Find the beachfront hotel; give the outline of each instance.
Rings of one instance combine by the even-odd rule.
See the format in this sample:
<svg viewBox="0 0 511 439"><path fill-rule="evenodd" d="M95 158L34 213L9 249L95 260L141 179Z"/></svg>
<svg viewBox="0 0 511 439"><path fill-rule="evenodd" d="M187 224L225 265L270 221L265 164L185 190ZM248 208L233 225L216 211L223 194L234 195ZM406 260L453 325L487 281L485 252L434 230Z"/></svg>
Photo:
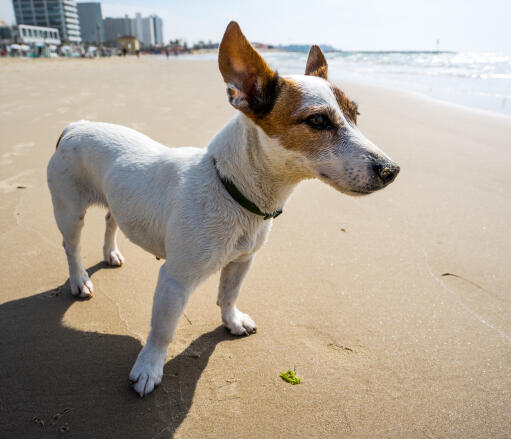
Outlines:
<svg viewBox="0 0 511 439"><path fill-rule="evenodd" d="M61 41L59 37L59 33L58 29L54 28L50 28L38 26L24 25L17 25L18 38L18 42L24 44L33 44L37 46L41 46L50 45L57 46L61 44Z"/></svg>
<svg viewBox="0 0 511 439"><path fill-rule="evenodd" d="M81 38L83 43L101 44L105 41L104 34L104 30L101 6L99 2L81 2L77 4L80 26Z"/></svg>
<svg viewBox="0 0 511 439"><path fill-rule="evenodd" d="M117 39L126 36L134 36L139 40L142 46L146 48L163 45L163 22L161 18L156 15L151 15L147 17L142 17L141 13L137 13L135 18L130 18L127 14L123 17L108 17L103 20L104 34L104 41L108 44L117 44Z"/></svg>
<svg viewBox="0 0 511 439"><path fill-rule="evenodd" d="M107 44L116 45L117 43L117 38L128 35L135 36L135 33L133 20L126 15L125 17L107 17L103 20L104 32L104 40Z"/></svg>
<svg viewBox="0 0 511 439"><path fill-rule="evenodd" d="M156 15L150 15L149 18L152 22L153 23L154 37L154 44L158 46L163 44L164 43L163 36L163 20L159 17Z"/></svg>
<svg viewBox="0 0 511 439"><path fill-rule="evenodd" d="M28 25L54 28L58 29L61 41L78 44L81 43L80 27L76 3L74 0L13 0L13 7L16 19L18 25L24 24Z"/></svg>

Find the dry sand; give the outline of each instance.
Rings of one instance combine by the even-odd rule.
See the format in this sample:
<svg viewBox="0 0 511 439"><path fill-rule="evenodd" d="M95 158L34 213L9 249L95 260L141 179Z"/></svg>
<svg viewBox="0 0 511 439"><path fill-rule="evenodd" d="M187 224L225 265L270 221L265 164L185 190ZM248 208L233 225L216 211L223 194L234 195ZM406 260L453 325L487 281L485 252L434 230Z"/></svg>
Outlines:
<svg viewBox="0 0 511 439"><path fill-rule="evenodd" d="M194 293L169 350L163 383L154 394L141 400L130 390L127 376L148 331L153 292L161 262L121 237L119 245L128 262L118 270L102 266L103 210L90 209L82 239L83 256L95 285L95 298L85 302L72 299L66 284L67 267L46 184L46 165L62 129L72 120L87 119L120 123L139 130L170 146L203 145L233 116L215 62L144 59L109 59L101 60L0 61L0 434L1 438L61 437L124 438L314 438L318 437L453 438L509 438L511 434L511 119L428 100L414 95L353 84L341 85L360 104L360 128L403 167L394 185L369 197L349 198L318 182L303 182L290 199L245 283L238 305L258 322L258 334L244 338L232 338L221 326L215 301L218 276L211 278ZM279 379L279 373L295 366L303 384L292 386Z"/></svg>

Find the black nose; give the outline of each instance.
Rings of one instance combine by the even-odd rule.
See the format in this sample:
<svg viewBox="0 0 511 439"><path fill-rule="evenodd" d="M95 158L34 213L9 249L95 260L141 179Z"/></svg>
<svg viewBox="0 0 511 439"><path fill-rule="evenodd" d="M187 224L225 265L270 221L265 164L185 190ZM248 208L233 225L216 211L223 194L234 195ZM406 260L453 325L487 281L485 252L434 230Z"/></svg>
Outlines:
<svg viewBox="0 0 511 439"><path fill-rule="evenodd" d="M385 163L385 164L378 163L374 165L374 169L376 173L385 184L391 183L397 176L401 168L396 164Z"/></svg>

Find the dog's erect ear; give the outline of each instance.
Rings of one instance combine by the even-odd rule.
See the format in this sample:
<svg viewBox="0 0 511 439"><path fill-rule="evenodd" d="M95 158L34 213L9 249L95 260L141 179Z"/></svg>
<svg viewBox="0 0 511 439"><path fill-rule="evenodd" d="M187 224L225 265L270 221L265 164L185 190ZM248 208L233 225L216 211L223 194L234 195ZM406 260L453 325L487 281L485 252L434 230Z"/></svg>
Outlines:
<svg viewBox="0 0 511 439"><path fill-rule="evenodd" d="M313 45L310 49L306 66L305 75L317 76L326 80L328 71L328 65L326 60L319 46Z"/></svg>
<svg viewBox="0 0 511 439"><path fill-rule="evenodd" d="M219 48L219 68L226 84L230 103L236 108L251 116L262 116L271 111L278 93L278 74L271 69L264 60L252 46L242 33L238 23L231 21L228 25Z"/></svg>

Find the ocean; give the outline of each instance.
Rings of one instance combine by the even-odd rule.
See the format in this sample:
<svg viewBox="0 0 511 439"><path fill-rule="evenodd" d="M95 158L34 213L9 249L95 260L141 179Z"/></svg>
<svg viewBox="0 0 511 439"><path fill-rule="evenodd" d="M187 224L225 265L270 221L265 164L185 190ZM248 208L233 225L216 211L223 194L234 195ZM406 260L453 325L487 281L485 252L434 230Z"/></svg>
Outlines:
<svg viewBox="0 0 511 439"><path fill-rule="evenodd" d="M416 92L434 98L453 103L499 113L511 116L511 54L454 52L330 52L325 54L329 64L329 79L360 82ZM269 64L281 74L303 74L308 53L294 52L267 52L263 55ZM185 56L190 59L216 59L216 54Z"/></svg>

